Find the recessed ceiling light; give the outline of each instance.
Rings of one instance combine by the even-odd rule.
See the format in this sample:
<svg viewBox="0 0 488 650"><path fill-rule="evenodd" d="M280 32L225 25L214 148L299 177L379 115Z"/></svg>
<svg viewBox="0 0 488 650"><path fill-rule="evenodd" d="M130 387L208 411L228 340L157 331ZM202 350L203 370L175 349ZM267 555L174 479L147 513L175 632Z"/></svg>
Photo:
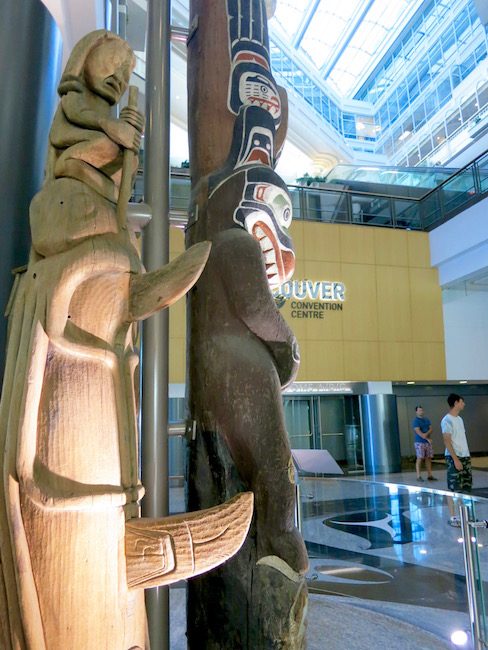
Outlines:
<svg viewBox="0 0 488 650"><path fill-rule="evenodd" d="M469 382L466 380L460 380L459 383L462 384L466 384Z"/></svg>
<svg viewBox="0 0 488 650"><path fill-rule="evenodd" d="M414 385L415 383L415 381L407 381L407 383L406 381L407 385Z"/></svg>

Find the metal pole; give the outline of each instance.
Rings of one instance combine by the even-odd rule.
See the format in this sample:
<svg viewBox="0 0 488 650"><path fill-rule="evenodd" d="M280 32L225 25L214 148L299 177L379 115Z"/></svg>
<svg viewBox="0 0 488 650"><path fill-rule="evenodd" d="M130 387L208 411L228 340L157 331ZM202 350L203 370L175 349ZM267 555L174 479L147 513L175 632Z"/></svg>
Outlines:
<svg viewBox="0 0 488 650"><path fill-rule="evenodd" d="M117 20L118 34L125 40L127 36L127 0L118 0L117 5Z"/></svg>
<svg viewBox="0 0 488 650"><path fill-rule="evenodd" d="M172 42L182 42L186 44L189 33L189 29L184 27L176 26L171 26L171 38Z"/></svg>
<svg viewBox="0 0 488 650"><path fill-rule="evenodd" d="M152 271L166 264L169 258L169 138L170 114L170 0L148 0L146 71L146 122L144 178L145 201L151 206L152 219L144 233L144 262L147 270ZM167 309L147 320L143 326L142 405L142 479L147 492L142 503L143 516L154 517L167 516L169 508L168 464L168 313ZM146 602L151 650L167 650L169 646L169 589L160 587L146 590Z"/></svg>
<svg viewBox="0 0 488 650"><path fill-rule="evenodd" d="M466 505L462 504L459 508L460 514L461 529L463 540L463 544L467 591L469 613L473 639L473 650L482 650L483 646L481 638L479 613L476 592L476 579L474 563L473 550L471 539L471 533L469 521L468 509Z"/></svg>
<svg viewBox="0 0 488 650"><path fill-rule="evenodd" d="M299 532L302 533L302 516L301 493L301 487L299 482L299 478L296 479L295 490L296 505L295 512L295 524Z"/></svg>
<svg viewBox="0 0 488 650"><path fill-rule="evenodd" d="M478 163L475 161L472 166L472 171L474 187L475 191L478 196L482 194L482 189L479 168Z"/></svg>
<svg viewBox="0 0 488 650"><path fill-rule="evenodd" d="M395 200L392 198L390 198L389 201L390 212L391 218L391 224L394 228L397 224L396 211Z"/></svg>
<svg viewBox="0 0 488 650"><path fill-rule="evenodd" d="M350 223L354 223L353 214L352 202L352 198L351 194L347 193L345 195L346 202L347 222ZM361 220L362 222L362 217Z"/></svg>

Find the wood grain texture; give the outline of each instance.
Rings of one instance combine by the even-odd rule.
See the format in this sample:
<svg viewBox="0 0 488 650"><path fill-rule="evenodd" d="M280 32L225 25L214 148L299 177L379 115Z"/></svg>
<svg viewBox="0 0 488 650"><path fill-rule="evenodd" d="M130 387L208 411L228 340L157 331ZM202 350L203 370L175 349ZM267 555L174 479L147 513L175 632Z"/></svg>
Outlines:
<svg viewBox="0 0 488 650"><path fill-rule="evenodd" d="M127 575L129 588L144 588L165 584L170 584L179 580L199 575L218 566L235 554L243 544L251 521L252 514L253 494L249 492L239 494L222 505L199 512L177 515L163 520L144 518L131 520L127 523L126 534Z"/></svg>
<svg viewBox="0 0 488 650"><path fill-rule="evenodd" d="M281 390L295 378L300 359L295 336L279 311L270 291L292 276L296 259L288 232L291 221L291 201L286 186L274 169L286 133L287 111L286 95L277 85L271 72L266 15L274 3L263 0L191 0L188 48L188 91L192 201L186 236L187 246L206 240L213 242L210 255L197 287L189 293L189 407L195 435L190 444L188 501L191 509L208 508L244 489L252 490L255 497L255 516L250 534L239 554L227 565L189 584L188 635L190 648L303 648L307 590L303 576L308 566L306 547L294 524L295 493L291 455L284 421ZM268 590L273 583L272 604Z"/></svg>
<svg viewBox="0 0 488 650"><path fill-rule="evenodd" d="M61 102L50 133L51 153L45 185L31 203L32 247L28 266L16 279L9 307L8 351L0 410L0 647L4 650L123 650L148 648L143 586L171 583L169 574L176 567L175 579L188 577L226 559L235 552L246 535L252 511L252 495L244 495L219 511L149 522L139 519L139 502L145 492L140 482L135 375L138 362L136 322L179 299L197 280L209 254L209 243L204 243L182 255L167 268L145 275L133 234L118 213L114 198L132 182L119 176L125 151L137 152L144 119L133 106L122 110L117 120L108 116L108 108L119 99L126 88L134 58L126 43L114 35L101 31L86 36L73 52L60 84ZM175 549L173 564L167 563L149 580L142 578L152 571L152 557L127 555L126 534L133 540L135 530L142 530L147 538L157 529L162 531L162 548ZM227 526L216 539L204 533L224 516ZM194 533L196 543L183 545L178 540L188 540L188 530ZM181 555L191 558L181 566Z"/></svg>

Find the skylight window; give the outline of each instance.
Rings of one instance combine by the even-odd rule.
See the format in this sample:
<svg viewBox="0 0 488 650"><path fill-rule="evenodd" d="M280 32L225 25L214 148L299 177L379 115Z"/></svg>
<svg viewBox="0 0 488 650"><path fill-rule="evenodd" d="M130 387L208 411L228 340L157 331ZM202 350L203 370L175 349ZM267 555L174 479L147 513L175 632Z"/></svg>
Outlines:
<svg viewBox="0 0 488 650"><path fill-rule="evenodd" d="M352 37L347 47L338 59L328 78L342 96L349 96L363 75L368 74L372 66L377 60L377 52L385 52L385 45L392 43L392 36L396 36L398 32L395 28L407 12L411 15L410 9L419 5L413 0L375 0L361 23Z"/></svg>
<svg viewBox="0 0 488 650"><path fill-rule="evenodd" d="M293 49L302 54L302 60L308 60L312 69L336 90L341 97L351 98L359 85L363 83L386 50L422 3L422 0L279 0L276 13L270 24L272 35L274 30L288 41Z"/></svg>
<svg viewBox="0 0 488 650"><path fill-rule="evenodd" d="M280 29L288 38L293 39L301 23L308 8L309 0L281 0L277 5L274 17L271 22Z"/></svg>
<svg viewBox="0 0 488 650"><path fill-rule="evenodd" d="M349 34L355 23L356 18L361 11L362 7L369 0L321 0L306 31L301 44L301 48L319 69L327 65L333 56L336 49L340 47L347 39Z"/></svg>

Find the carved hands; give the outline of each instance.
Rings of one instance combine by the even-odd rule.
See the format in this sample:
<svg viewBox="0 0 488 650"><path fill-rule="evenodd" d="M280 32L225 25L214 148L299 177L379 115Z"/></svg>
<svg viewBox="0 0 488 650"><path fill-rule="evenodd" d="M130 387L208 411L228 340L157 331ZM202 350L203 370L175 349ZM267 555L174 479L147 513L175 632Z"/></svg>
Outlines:
<svg viewBox="0 0 488 650"><path fill-rule="evenodd" d="M133 123L137 123L136 114L143 120L142 116L137 110L126 107L121 112L121 119L112 119L106 118L100 121L100 125L102 129L111 140L117 144L136 153L139 151L141 141L142 129L137 128ZM122 112L127 116L122 120Z"/></svg>
<svg viewBox="0 0 488 650"><path fill-rule="evenodd" d="M130 106L126 106L121 110L120 115L120 119L125 121L130 124L135 128L141 133L142 133L144 129L145 119L144 115L139 111L135 108Z"/></svg>

